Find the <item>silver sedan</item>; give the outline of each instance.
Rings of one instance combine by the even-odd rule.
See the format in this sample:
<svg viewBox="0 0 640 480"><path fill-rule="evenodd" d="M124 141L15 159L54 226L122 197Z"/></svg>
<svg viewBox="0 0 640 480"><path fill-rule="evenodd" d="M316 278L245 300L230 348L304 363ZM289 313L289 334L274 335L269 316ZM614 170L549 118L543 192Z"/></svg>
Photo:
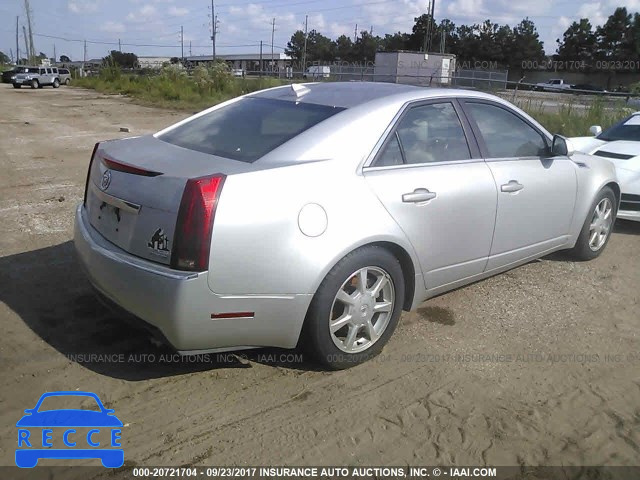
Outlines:
<svg viewBox="0 0 640 480"><path fill-rule="evenodd" d="M145 322L183 354L272 346L290 348L300 343L329 368L344 368L362 362L379 353L394 331L402 310L411 310L435 295L513 268L557 250L567 250L579 260L595 259L607 245L621 195L613 165L604 159L570 151L571 143L550 134L528 115L502 99L478 92L356 82L295 85L265 90L228 101L149 136L100 143L93 149L84 200L75 213L75 244L81 261L98 293Z"/></svg>

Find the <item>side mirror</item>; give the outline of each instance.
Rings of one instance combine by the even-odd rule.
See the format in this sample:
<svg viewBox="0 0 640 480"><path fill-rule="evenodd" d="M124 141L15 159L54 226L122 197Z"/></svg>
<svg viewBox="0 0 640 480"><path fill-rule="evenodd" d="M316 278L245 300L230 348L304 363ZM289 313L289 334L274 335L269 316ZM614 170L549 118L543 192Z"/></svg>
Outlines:
<svg viewBox="0 0 640 480"><path fill-rule="evenodd" d="M594 136L599 136L602 132L602 127L598 125L595 125L590 127L589 132Z"/></svg>
<svg viewBox="0 0 640 480"><path fill-rule="evenodd" d="M571 141L564 137L560 135L554 135L553 139L552 148L552 156L570 156L575 153L575 149Z"/></svg>

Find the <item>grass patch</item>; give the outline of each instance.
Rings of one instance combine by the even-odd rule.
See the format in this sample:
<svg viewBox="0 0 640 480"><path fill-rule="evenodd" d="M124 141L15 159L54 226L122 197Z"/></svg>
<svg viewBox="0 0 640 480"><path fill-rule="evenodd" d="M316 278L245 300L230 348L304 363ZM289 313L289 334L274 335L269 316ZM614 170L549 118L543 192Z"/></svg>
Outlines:
<svg viewBox="0 0 640 480"><path fill-rule="evenodd" d="M584 136L590 136L589 128L594 125L598 125L605 129L620 121L631 114L635 110L627 108L622 100L608 101L600 97L589 98L588 104L577 104L574 99L569 98L567 102L562 104L557 108L557 112L547 112L541 101L528 100L523 102L516 102L519 107L530 115L545 127L549 132L569 137Z"/></svg>
<svg viewBox="0 0 640 480"><path fill-rule="evenodd" d="M73 85L79 87L93 89L99 92L109 94L123 94L131 97L141 104L159 107L182 109L203 109L235 97L263 89L287 84L288 82L266 77L260 78L234 78L227 72L214 69L199 68L190 76L176 68L166 67L160 74L146 75L134 75L124 74L114 69L104 69L99 76L74 79Z"/></svg>

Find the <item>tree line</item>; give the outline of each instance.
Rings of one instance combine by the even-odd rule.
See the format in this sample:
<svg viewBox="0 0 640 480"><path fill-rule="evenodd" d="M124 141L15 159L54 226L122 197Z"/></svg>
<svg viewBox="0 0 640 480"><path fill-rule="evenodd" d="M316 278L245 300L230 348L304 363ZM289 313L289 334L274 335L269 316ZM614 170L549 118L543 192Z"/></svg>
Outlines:
<svg viewBox="0 0 640 480"><path fill-rule="evenodd" d="M588 19L581 19L571 25L557 42L557 54L547 57L534 22L527 17L515 26L500 25L488 19L483 22L470 25L457 25L447 18L438 22L427 13L415 18L411 33L399 32L382 37L373 35L368 31L362 31L356 39L343 35L334 40L313 29L307 35L305 48L305 33L298 29L288 42L285 51L298 64L327 63L338 61L353 63L374 62L376 52L386 52L402 50L415 51L426 51L425 46L429 40L426 32L431 31L429 51L457 55L458 64L481 65L490 65L494 68L521 70L551 60L566 62L581 62L582 68L595 68L595 61L640 62L640 13L630 14L625 7L619 7L608 19L605 24L594 28Z"/></svg>

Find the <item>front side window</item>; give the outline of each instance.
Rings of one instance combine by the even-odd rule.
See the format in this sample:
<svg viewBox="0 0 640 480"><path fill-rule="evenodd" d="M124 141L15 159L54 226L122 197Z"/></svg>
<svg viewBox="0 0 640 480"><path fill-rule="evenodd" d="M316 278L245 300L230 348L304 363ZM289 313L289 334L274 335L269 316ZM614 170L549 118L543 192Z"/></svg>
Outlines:
<svg viewBox="0 0 640 480"><path fill-rule="evenodd" d="M467 106L480 131L488 151L489 158L539 157L548 154L547 142L539 132L519 117L503 108L489 104L468 102Z"/></svg>
<svg viewBox="0 0 640 480"><path fill-rule="evenodd" d="M243 99L190 121L159 136L160 140L185 148L209 154L250 163L255 161L291 139L345 109L337 107L280 100L250 97Z"/></svg>
<svg viewBox="0 0 640 480"><path fill-rule="evenodd" d="M448 102L434 104L424 105L411 108L398 124L394 138L388 142L384 150L376 163L376 166L385 166L398 164L398 158L400 154L405 164L419 164L471 159L469 147L459 118L452 103Z"/></svg>

